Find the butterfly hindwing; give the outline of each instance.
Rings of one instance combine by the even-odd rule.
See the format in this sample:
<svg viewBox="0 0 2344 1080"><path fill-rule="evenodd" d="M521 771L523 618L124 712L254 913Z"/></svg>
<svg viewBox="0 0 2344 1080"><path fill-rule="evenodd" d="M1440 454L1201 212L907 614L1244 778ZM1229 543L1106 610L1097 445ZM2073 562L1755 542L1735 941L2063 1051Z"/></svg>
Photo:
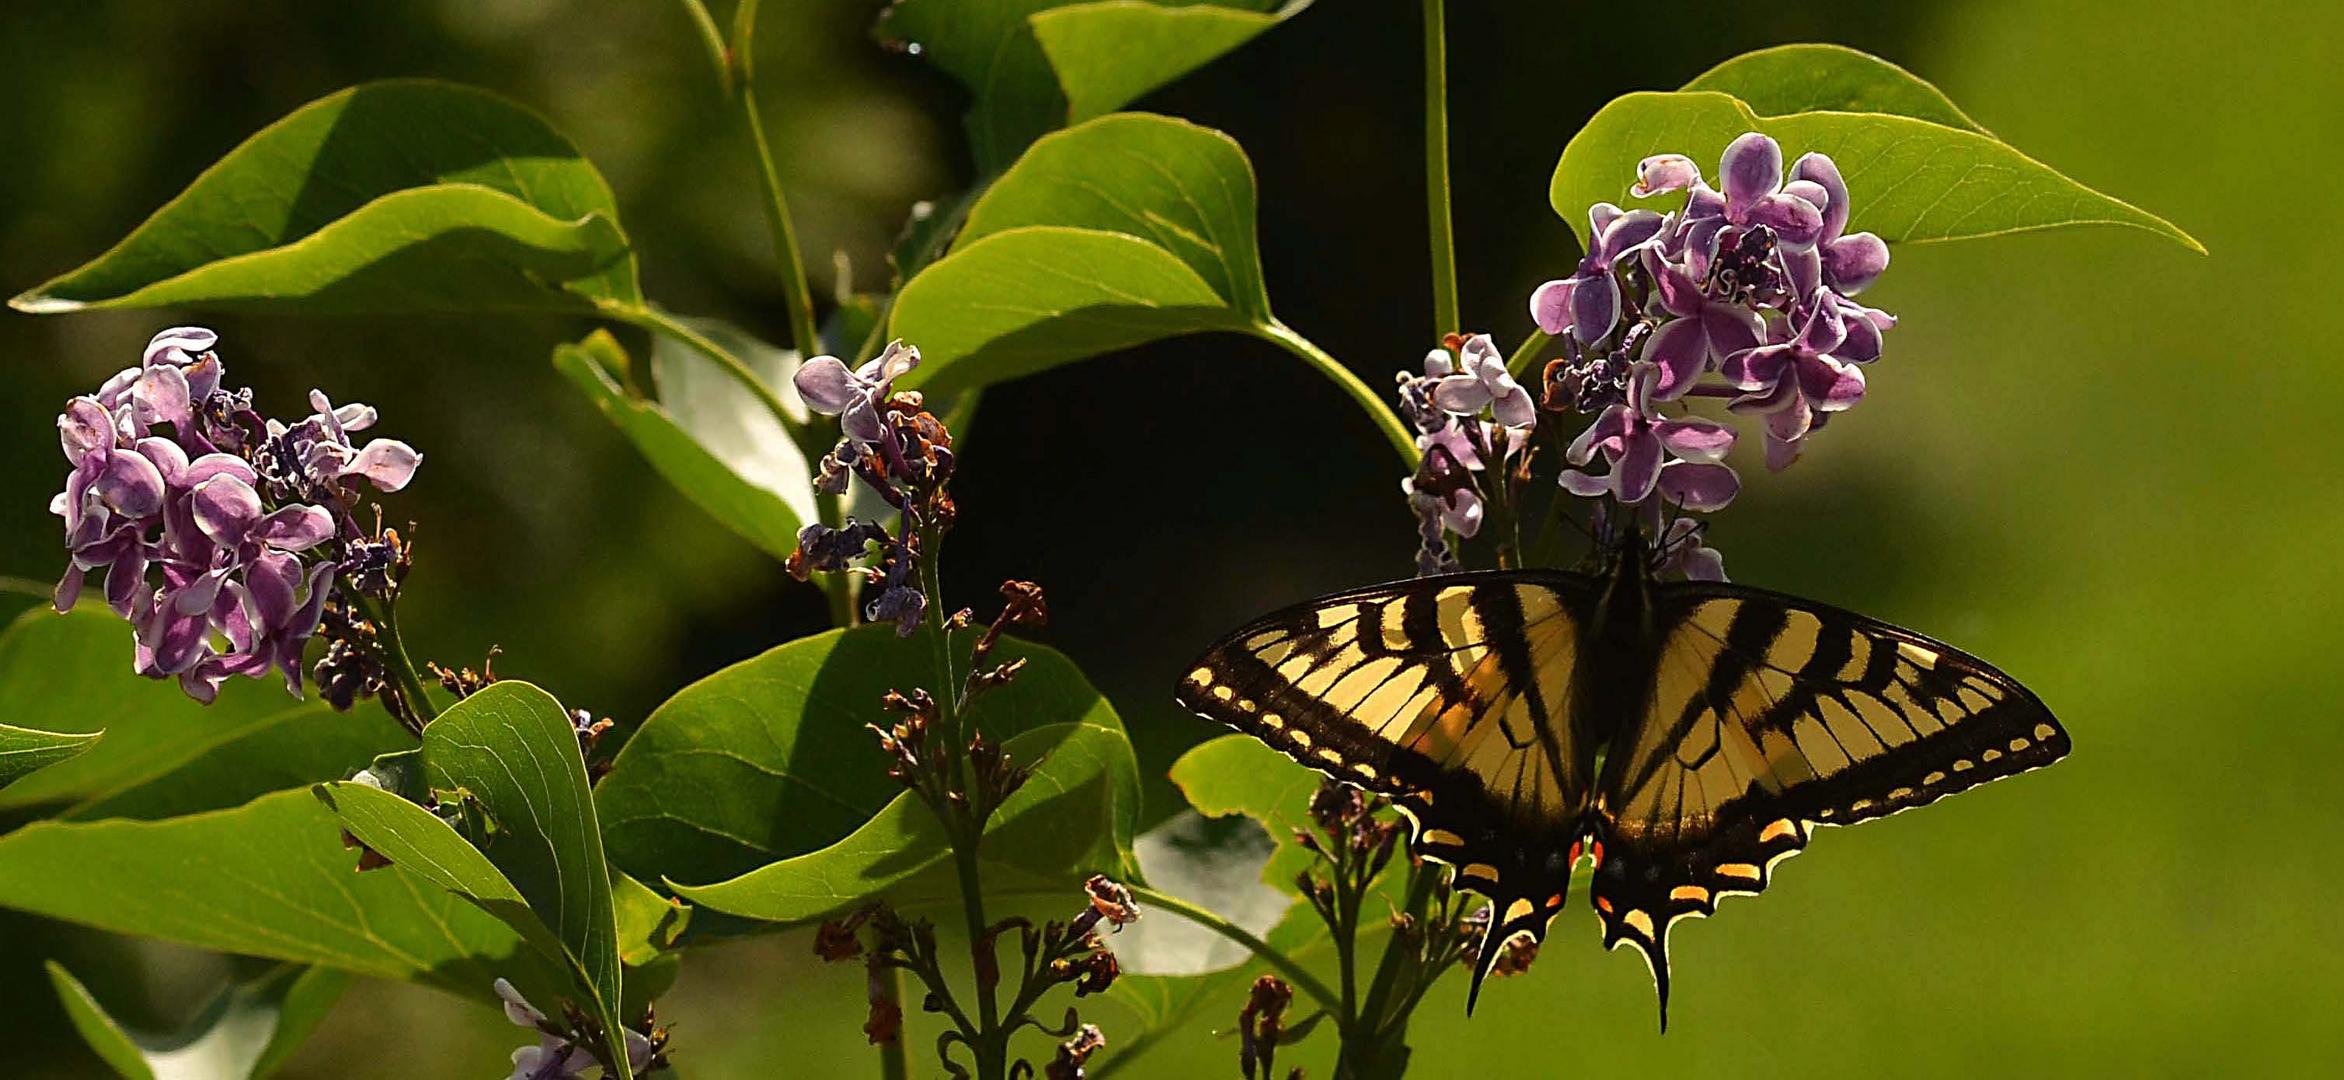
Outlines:
<svg viewBox="0 0 2344 1080"><path fill-rule="evenodd" d="M1592 901L1602 919L1605 945L1635 944L1652 965L1665 1023L1668 982L1667 933L1673 921L1712 914L1720 896L1762 892L1776 862L1804 848L1814 824L1850 824L1921 805L1979 784L2048 764L2068 753L2068 737L2033 693L1979 659L1928 638L1849 612L1770 592L1727 585L1683 584L1656 589L1656 623L1664 628L1642 719L1623 730L1608 754L1594 797Z"/></svg>
<svg viewBox="0 0 2344 1080"><path fill-rule="evenodd" d="M1593 757L1571 714L1574 672L1599 583L1582 575L1540 572L1463 574L1419 579L1331 596L1269 616L1226 637L1204 654L1183 681L1179 697L1188 708L1258 738L1315 770L1392 798L1414 823L1416 852L1457 867L1457 885L1488 897L1496 907L1484 967L1504 940L1520 932L1540 936L1563 902L1591 788Z"/></svg>

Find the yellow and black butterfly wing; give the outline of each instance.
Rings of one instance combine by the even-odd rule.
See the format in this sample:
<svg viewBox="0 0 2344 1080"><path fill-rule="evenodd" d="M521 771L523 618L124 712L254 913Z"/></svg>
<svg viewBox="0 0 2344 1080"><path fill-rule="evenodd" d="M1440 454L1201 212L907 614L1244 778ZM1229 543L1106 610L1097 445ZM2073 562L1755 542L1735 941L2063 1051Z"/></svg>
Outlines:
<svg viewBox="0 0 2344 1080"><path fill-rule="evenodd" d="M1492 946L1524 931L1540 938L1563 901L1582 834L1594 767L1592 750L1571 713L1573 673L1601 583L1577 573L1500 571L1430 577L1326 597L1268 616L1224 638L1201 658L1183 680L1178 696L1191 710L1258 738L1315 770L1393 799L1415 824L1414 850L1457 867L1456 882L1493 901ZM1483 948L1484 971L1499 950Z"/></svg>
<svg viewBox="0 0 2344 1080"><path fill-rule="evenodd" d="M1620 732L1607 755L1594 797L1592 901L1602 920L1605 946L1634 943L1652 964L1665 1026L1668 985L1667 932L1676 919L1712 914L1719 896L1762 892L1774 863L1804 848L1815 824L1843 825L1891 814L1994 780L2052 763L2069 753L2069 739L2036 695L1996 669L1941 642L1862 616L1776 593L1727 585L1685 584L1658 587L1654 615L1664 631L1643 718Z"/></svg>

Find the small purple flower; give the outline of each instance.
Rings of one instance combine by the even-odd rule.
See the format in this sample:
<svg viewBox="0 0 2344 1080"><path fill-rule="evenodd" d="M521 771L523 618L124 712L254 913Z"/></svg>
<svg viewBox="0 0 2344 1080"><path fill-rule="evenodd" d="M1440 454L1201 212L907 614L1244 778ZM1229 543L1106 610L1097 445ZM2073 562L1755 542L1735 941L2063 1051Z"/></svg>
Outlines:
<svg viewBox="0 0 2344 1080"><path fill-rule="evenodd" d="M1616 326L1621 312L1621 294L1612 270L1661 234L1665 218L1649 210L1624 211L1611 203L1596 203L1589 212L1593 241L1573 277L1543 283L1531 296L1530 311L1541 330L1557 337L1568 331L1584 346L1598 345Z"/></svg>
<svg viewBox="0 0 2344 1080"><path fill-rule="evenodd" d="M1815 249L1819 254L1821 281L1842 296L1853 296L1868 286L1887 268L1890 253L1884 241L1870 232L1844 234L1851 210L1847 186L1832 159L1821 153L1807 153L1794 164L1792 174L1796 180L1811 184L1821 193L1822 223Z"/></svg>
<svg viewBox="0 0 2344 1080"><path fill-rule="evenodd" d="M1466 538L1477 535L1483 519L1484 506L1470 472L1481 468L1480 461L1460 432L1454 438L1433 435L1417 474L1403 480L1402 490L1420 517L1437 518L1444 528Z"/></svg>
<svg viewBox="0 0 2344 1080"><path fill-rule="evenodd" d="M1432 405L1455 416L1473 417L1487 407L1498 423L1510 429L1530 430L1536 423L1536 405L1527 391L1509 374L1505 363L1488 334L1475 334L1465 340L1460 349L1463 372L1442 377L1432 388ZM1430 376L1434 362L1428 355L1427 372Z"/></svg>
<svg viewBox="0 0 2344 1080"><path fill-rule="evenodd" d="M421 455L404 441L374 438L361 449L350 440L349 433L369 429L379 417L373 407L355 403L336 407L322 391L313 389L309 396L314 415L290 426L273 420L267 422L267 448L262 457L271 481L291 496L322 499L338 497L349 478L364 478L378 491L389 493L404 489L421 463Z"/></svg>
<svg viewBox="0 0 2344 1080"><path fill-rule="evenodd" d="M1656 492L1689 510L1712 511L1727 505L1738 491L1739 481L1731 469L1720 461L1735 441L1732 428L1704 419L1663 417L1652 410L1652 389L1659 377L1656 367L1641 364L1631 378L1630 400L1607 407L1570 445L1565 456L1573 466L1586 466L1600 453L1611 471L1599 476L1568 468L1558 477L1563 488L1583 497L1608 495L1622 504L1641 504Z"/></svg>
<svg viewBox="0 0 2344 1080"><path fill-rule="evenodd" d="M540 1037L539 1045L517 1048L510 1057L514 1068L509 1080L582 1080L588 1070L597 1067L597 1061L574 1034L564 1032L501 977L493 984L511 1024L536 1032ZM631 1029L623 1029L623 1039L631 1070L640 1075L651 1067L657 1051L649 1038Z"/></svg>
<svg viewBox="0 0 2344 1080"><path fill-rule="evenodd" d="M1760 314L1745 307L1711 299L1688 272L1662 259L1656 250L1646 249L1645 260L1663 310L1675 317L1655 331L1643 356L1659 366L1660 374L1653 393L1657 400L1674 400L1687 392L1702 375L1736 352L1759 346L1765 326Z"/></svg>
<svg viewBox="0 0 2344 1080"><path fill-rule="evenodd" d="M1807 323L1787 339L1739 352L1725 361L1724 380L1745 392L1731 404L1734 412L1763 412L1767 417L1767 466L1778 471L1798 458L1798 445L1814 425L1814 414L1851 409L1863 398L1863 369L1832 355L1850 341L1845 316L1821 294L1807 310Z"/></svg>
<svg viewBox="0 0 2344 1080"><path fill-rule="evenodd" d="M842 416L842 432L861 446L881 442L888 430L879 413L892 391L892 382L917 367L921 359L917 348L895 340L880 355L851 372L836 356L817 356L803 364L793 376L793 384L812 410L821 414Z"/></svg>
<svg viewBox="0 0 2344 1080"><path fill-rule="evenodd" d="M1659 546L1662 556L1658 571L1662 573L1675 572L1691 581L1727 582L1721 553L1705 545L1704 525L1698 518L1678 517L1670 523L1662 534Z"/></svg>

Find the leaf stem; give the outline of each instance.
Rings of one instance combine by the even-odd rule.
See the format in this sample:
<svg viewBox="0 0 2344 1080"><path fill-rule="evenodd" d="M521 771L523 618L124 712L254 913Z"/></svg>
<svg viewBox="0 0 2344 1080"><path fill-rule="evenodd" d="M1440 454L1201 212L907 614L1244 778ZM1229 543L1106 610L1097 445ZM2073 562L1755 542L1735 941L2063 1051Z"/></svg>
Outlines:
<svg viewBox="0 0 2344 1080"><path fill-rule="evenodd" d="M1535 329L1512 354L1507 361L1507 369L1511 377L1520 382L1530 378L1537 373L1530 370L1536 365L1538 356L1553 340L1552 336L1541 330ZM1533 399L1541 397L1543 387L1530 387Z"/></svg>
<svg viewBox="0 0 2344 1080"><path fill-rule="evenodd" d="M1421 457L1413 434L1392 408L1386 405L1382 397L1338 360L1292 329L1275 320L1254 326L1251 332L1301 359L1344 390L1373 420L1409 470L1413 471Z"/></svg>
<svg viewBox="0 0 2344 1080"><path fill-rule="evenodd" d="M378 631L378 658L396 685L401 707L389 707L395 717L419 738L424 727L437 717L437 709L425 691L417 668L405 649L398 628L393 605L379 604L345 576L342 580L342 593Z"/></svg>
<svg viewBox="0 0 2344 1080"><path fill-rule="evenodd" d="M1242 946L1275 969L1291 984L1305 993L1329 1011L1339 1010L1341 1003L1338 995L1323 982L1271 945L1216 913L1185 900L1141 885L1128 885L1135 898L1157 908L1177 914Z"/></svg>
<svg viewBox="0 0 2344 1080"><path fill-rule="evenodd" d="M795 346L808 358L825 351L814 317L813 299L797 237L754 94L753 41L759 0L740 0L735 16L732 43L733 90L738 99L759 168L766 204L766 214L781 271L785 302Z"/></svg>
<svg viewBox="0 0 2344 1080"><path fill-rule="evenodd" d="M711 65L724 91L729 94L732 90L733 78L732 68L727 56L727 47L717 23L702 0L680 0L708 54Z"/></svg>
<svg viewBox="0 0 2344 1080"><path fill-rule="evenodd" d="M1424 0L1425 158L1434 299L1434 341L1461 329L1461 322L1452 216L1446 98L1445 0Z"/></svg>
<svg viewBox="0 0 2344 1080"><path fill-rule="evenodd" d="M882 1080L908 1080L908 1065L904 1039L899 1029L894 1038L881 1042L879 1046L880 1073ZM881 977L880 992L884 1000L894 1003L900 1013L903 996L903 982L901 968L889 966Z"/></svg>

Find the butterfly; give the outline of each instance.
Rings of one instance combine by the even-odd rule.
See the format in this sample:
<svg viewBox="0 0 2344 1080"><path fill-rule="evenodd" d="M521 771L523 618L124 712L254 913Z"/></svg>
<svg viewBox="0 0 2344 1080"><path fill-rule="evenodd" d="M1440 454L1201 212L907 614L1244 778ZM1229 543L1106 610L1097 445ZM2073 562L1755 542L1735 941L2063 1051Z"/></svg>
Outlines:
<svg viewBox="0 0 2344 1080"><path fill-rule="evenodd" d="M1658 580L1656 553L1632 538L1608 545L1592 571L1500 570L1430 576L1324 596L1261 618L1215 643L1184 677L1178 695L1186 708L1257 738L1321 773L1391 799L1409 821L1417 854L1454 867L1454 884L1490 900L1493 914L1472 975L1468 1012L1503 944L1520 934L1543 940L1582 858L1592 860L1591 897L1607 950L1633 944L1651 967L1665 1031L1669 988L1668 932L1679 919L1713 915L1720 897L1763 892L1777 863L1807 846L1814 828L1875 819L2062 759L2071 741L2038 696L1990 665L1940 641L1855 613L1776 592L1730 584Z"/></svg>

